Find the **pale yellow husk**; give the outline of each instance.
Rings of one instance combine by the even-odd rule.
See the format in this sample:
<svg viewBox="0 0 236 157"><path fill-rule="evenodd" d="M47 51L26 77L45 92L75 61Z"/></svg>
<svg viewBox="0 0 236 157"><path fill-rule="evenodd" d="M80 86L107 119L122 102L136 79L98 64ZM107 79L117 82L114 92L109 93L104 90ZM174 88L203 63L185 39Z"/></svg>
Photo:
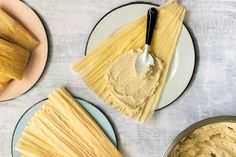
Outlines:
<svg viewBox="0 0 236 157"><path fill-rule="evenodd" d="M30 120L24 130L16 146L16 150L23 154L21 156L40 157L44 157L48 156L53 157L123 157L116 148L110 141L107 137L102 130L91 117L83 108L66 90L62 88L58 88L50 94L48 99L43 106Z"/></svg>
<svg viewBox="0 0 236 157"><path fill-rule="evenodd" d="M154 56L158 58L163 61L165 65L164 70L161 75L160 82L158 87L153 94L149 96L149 98L147 102L140 112L134 116L129 114L124 110L124 106L114 101L109 97L109 93L106 85L108 83L105 77L108 68L122 55L122 56L128 53L132 49L136 49L141 47L145 44L146 22L146 16L142 17L126 26L117 33L108 39L102 44L95 49L88 53L88 55L84 57L74 64L74 70L79 73L80 77L84 80L90 89L91 89L107 103L120 112L125 115L131 118L139 121L144 122L148 121L156 108L158 107L158 103L160 99L167 77L171 64L176 48L177 42L181 31L182 25L183 20L185 15L185 9L181 6L180 6L176 0L170 0L158 8L158 20L155 27L152 43L152 49Z"/></svg>

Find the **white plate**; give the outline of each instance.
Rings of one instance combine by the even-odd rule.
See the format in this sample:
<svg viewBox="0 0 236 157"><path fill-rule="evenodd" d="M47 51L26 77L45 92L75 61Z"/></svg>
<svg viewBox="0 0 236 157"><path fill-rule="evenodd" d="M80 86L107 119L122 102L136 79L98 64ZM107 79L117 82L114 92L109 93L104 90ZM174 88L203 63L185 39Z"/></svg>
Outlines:
<svg viewBox="0 0 236 157"><path fill-rule="evenodd" d="M194 69L195 63L195 54L193 42L191 37L188 31L184 25L178 42L176 51L168 78L162 95L158 109L160 109L170 104L178 98L184 91L187 87L192 77ZM126 4L116 8L104 15L100 21L96 24L91 33L88 39L85 52L87 53L98 46L104 41L112 35L123 26L140 17L146 15L147 11L150 7L157 6L157 5L149 3L141 2L136 2L132 3Z"/></svg>
<svg viewBox="0 0 236 157"><path fill-rule="evenodd" d="M90 103L86 101L79 99L76 100L85 108L85 109L91 116L99 125L114 145L117 146L117 144L116 135L111 123L110 122L104 114L96 107ZM16 151L15 150L16 145L24 129L28 122L35 113L41 108L44 103L45 100L44 100L40 102L31 107L30 109L25 112L18 122L14 131L12 139L11 148L12 153L12 157L18 157L22 156Z"/></svg>

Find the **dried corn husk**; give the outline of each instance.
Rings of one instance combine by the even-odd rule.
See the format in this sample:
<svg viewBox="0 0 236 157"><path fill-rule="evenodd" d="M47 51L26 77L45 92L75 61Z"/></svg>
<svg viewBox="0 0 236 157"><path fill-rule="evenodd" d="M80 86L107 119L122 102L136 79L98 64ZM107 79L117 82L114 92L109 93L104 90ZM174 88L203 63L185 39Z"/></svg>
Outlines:
<svg viewBox="0 0 236 157"><path fill-rule="evenodd" d="M106 136L102 130L90 116L70 94L63 88L59 88L54 91L50 94L48 99L43 106L31 119L28 123L23 132L15 149L20 152L23 156L38 157L44 157L48 156L53 157L120 157L122 156L119 152Z"/></svg>
<svg viewBox="0 0 236 157"><path fill-rule="evenodd" d="M0 37L10 41L30 51L34 49L38 44L39 43L34 36L30 33L20 24L3 10L1 8L0 10Z"/></svg>
<svg viewBox="0 0 236 157"><path fill-rule="evenodd" d="M153 55L163 61L165 65L163 73L161 74L159 86L153 94L149 96L147 103L143 106L139 112L135 112L135 115L129 114L134 112L126 112L125 107L121 104L115 101L110 97L110 93L107 87L108 82L105 76L109 67L116 62L119 57L125 55L132 49L137 49L143 47L145 39L146 27L146 16L142 17L126 26L95 49L91 51L88 55L84 57L74 64L74 69L86 83L90 89L91 89L100 97L111 106L116 109L123 114L131 118L142 122L146 122L150 118L154 111L158 106L161 94L163 90L172 61L175 51L178 39L181 31L182 25L183 20L185 15L185 9L181 6L180 6L176 0L169 0L158 8L159 11L158 18L153 35L152 46Z"/></svg>

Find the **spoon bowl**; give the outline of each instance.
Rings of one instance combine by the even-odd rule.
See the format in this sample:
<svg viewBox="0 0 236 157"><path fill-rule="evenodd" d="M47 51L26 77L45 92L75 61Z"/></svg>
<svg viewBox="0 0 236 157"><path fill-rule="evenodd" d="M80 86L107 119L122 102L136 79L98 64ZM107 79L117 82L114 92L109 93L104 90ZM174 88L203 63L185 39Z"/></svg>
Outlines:
<svg viewBox="0 0 236 157"><path fill-rule="evenodd" d="M144 52L139 55L136 60L135 66L136 68L136 72L139 74L145 72L145 71L150 65L154 65L155 64L153 56L150 53L150 46L154 29L156 22L158 12L157 11L155 8L151 8L148 10L147 19L147 25L146 36L146 40L145 45Z"/></svg>
<svg viewBox="0 0 236 157"><path fill-rule="evenodd" d="M145 71L145 69L149 67L150 65L154 65L155 64L154 59L150 53L149 50L150 52L150 46L146 44L145 43L145 47L144 52L139 55L136 60L136 69L137 73L141 73Z"/></svg>

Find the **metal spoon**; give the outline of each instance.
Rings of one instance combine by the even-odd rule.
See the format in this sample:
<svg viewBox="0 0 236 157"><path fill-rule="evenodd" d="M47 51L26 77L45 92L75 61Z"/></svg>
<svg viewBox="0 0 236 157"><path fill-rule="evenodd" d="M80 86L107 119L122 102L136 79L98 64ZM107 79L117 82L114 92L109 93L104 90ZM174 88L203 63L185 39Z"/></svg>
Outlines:
<svg viewBox="0 0 236 157"><path fill-rule="evenodd" d="M147 22L146 39L144 52L137 57L135 65L136 69L136 70L138 74L144 72L146 68L150 66L150 65L154 65L154 60L151 54L150 53L150 46L154 29L157 17L158 12L157 11L155 8L150 8L148 11L147 18Z"/></svg>

